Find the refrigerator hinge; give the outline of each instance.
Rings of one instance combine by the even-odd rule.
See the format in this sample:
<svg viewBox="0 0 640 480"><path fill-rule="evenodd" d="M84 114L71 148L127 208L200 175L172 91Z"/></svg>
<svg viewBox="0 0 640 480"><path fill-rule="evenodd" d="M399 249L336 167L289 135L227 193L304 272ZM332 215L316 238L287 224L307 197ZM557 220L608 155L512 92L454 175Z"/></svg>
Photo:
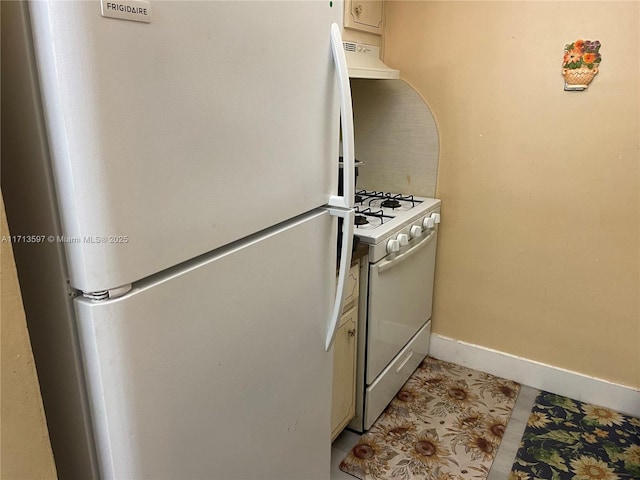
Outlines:
<svg viewBox="0 0 640 480"><path fill-rule="evenodd" d="M90 292L82 292L82 296L89 299L97 301L101 301L120 297L124 295L132 289L132 284L127 284L122 286L112 289L102 291Z"/></svg>
<svg viewBox="0 0 640 480"><path fill-rule="evenodd" d="M70 282L67 278L66 283L68 296L73 299L74 298L82 295L81 291L72 287L71 286Z"/></svg>

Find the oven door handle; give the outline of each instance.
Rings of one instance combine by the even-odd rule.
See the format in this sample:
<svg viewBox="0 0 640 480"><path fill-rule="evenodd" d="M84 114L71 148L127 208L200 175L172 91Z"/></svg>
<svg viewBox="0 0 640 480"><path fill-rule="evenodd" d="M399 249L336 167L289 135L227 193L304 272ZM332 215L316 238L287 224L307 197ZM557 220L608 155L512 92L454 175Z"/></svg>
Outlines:
<svg viewBox="0 0 640 480"><path fill-rule="evenodd" d="M341 27L333 23L330 30L332 54L335 66L340 102L340 118L342 138L343 154L343 196L331 195L328 203L330 207L353 208L354 204L355 173L354 132L352 102L347 62L341 35Z"/></svg>
<svg viewBox="0 0 640 480"><path fill-rule="evenodd" d="M342 238L340 264L335 298L333 312L328 324L327 333L325 343L325 349L328 353L333 344L342 312L344 299L344 293L346 285L346 280L350 269L352 254L354 223L355 214L354 209L328 208L330 215L342 218Z"/></svg>
<svg viewBox="0 0 640 480"><path fill-rule="evenodd" d="M410 249L403 253L389 260L383 260L377 267L378 272L381 273L384 271L389 269L414 255L416 253L434 240L436 236L437 230L434 229L432 232L419 243L415 245Z"/></svg>

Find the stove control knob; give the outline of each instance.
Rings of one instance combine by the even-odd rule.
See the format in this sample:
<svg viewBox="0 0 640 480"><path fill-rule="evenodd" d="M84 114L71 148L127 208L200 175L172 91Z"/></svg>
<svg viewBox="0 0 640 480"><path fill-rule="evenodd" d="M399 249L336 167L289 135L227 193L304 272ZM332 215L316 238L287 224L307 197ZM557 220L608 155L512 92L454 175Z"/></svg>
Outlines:
<svg viewBox="0 0 640 480"><path fill-rule="evenodd" d="M440 223L440 214L438 213L432 213L431 216L433 219L436 225Z"/></svg>
<svg viewBox="0 0 640 480"><path fill-rule="evenodd" d="M429 217L423 219L423 228L426 229L431 229L435 228L435 222L433 218Z"/></svg>
<svg viewBox="0 0 640 480"><path fill-rule="evenodd" d="M406 246L409 242L409 236L406 234L402 233L397 236L397 239L401 247L404 246Z"/></svg>
<svg viewBox="0 0 640 480"><path fill-rule="evenodd" d="M387 253L391 254L392 253L398 252L400 249L400 242L396 239L390 239L387 244Z"/></svg>
<svg viewBox="0 0 640 480"><path fill-rule="evenodd" d="M413 225L410 230L410 234L411 238L417 238L422 236L422 227L418 225Z"/></svg>

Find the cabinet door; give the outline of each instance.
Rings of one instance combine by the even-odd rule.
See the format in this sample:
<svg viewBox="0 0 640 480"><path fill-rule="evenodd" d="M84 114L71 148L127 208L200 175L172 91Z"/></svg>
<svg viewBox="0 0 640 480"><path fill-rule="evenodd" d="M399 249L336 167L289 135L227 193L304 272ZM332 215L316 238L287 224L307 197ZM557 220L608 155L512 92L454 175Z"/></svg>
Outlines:
<svg viewBox="0 0 640 480"><path fill-rule="evenodd" d="M357 320L358 310L355 306L343 315L334 344L333 387L331 420L332 440L336 438L355 414L355 386L356 364Z"/></svg>
<svg viewBox="0 0 640 480"><path fill-rule="evenodd" d="M352 265L348 274L344 291L343 302L343 312L345 312L352 307L354 303L357 299L359 294L359 263L355 263L357 264Z"/></svg>
<svg viewBox="0 0 640 480"><path fill-rule="evenodd" d="M345 0L345 9L344 26L346 27L380 35L382 35L383 19L383 4L382 0Z"/></svg>

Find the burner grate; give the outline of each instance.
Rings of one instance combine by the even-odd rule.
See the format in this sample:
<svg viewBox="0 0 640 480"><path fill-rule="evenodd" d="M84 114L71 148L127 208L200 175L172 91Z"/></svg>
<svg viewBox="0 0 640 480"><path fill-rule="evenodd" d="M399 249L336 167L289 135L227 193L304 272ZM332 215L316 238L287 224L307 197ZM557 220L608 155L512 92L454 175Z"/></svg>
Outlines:
<svg viewBox="0 0 640 480"><path fill-rule="evenodd" d="M407 202L411 203L411 208L415 207L418 204L422 203L422 201L417 199L412 195L393 194L388 192L376 191L375 190L369 191L365 189L356 192L355 197L355 203L365 205L365 203L370 206L376 202L381 201L380 206L386 208L391 208L393 209L402 207L402 202Z"/></svg>
<svg viewBox="0 0 640 480"><path fill-rule="evenodd" d="M358 215L365 217L367 216L372 217L379 219L381 224L384 223L385 219L392 219L395 217L388 215L384 214L383 210L374 211L369 207L362 209L358 206L355 207L356 219Z"/></svg>

